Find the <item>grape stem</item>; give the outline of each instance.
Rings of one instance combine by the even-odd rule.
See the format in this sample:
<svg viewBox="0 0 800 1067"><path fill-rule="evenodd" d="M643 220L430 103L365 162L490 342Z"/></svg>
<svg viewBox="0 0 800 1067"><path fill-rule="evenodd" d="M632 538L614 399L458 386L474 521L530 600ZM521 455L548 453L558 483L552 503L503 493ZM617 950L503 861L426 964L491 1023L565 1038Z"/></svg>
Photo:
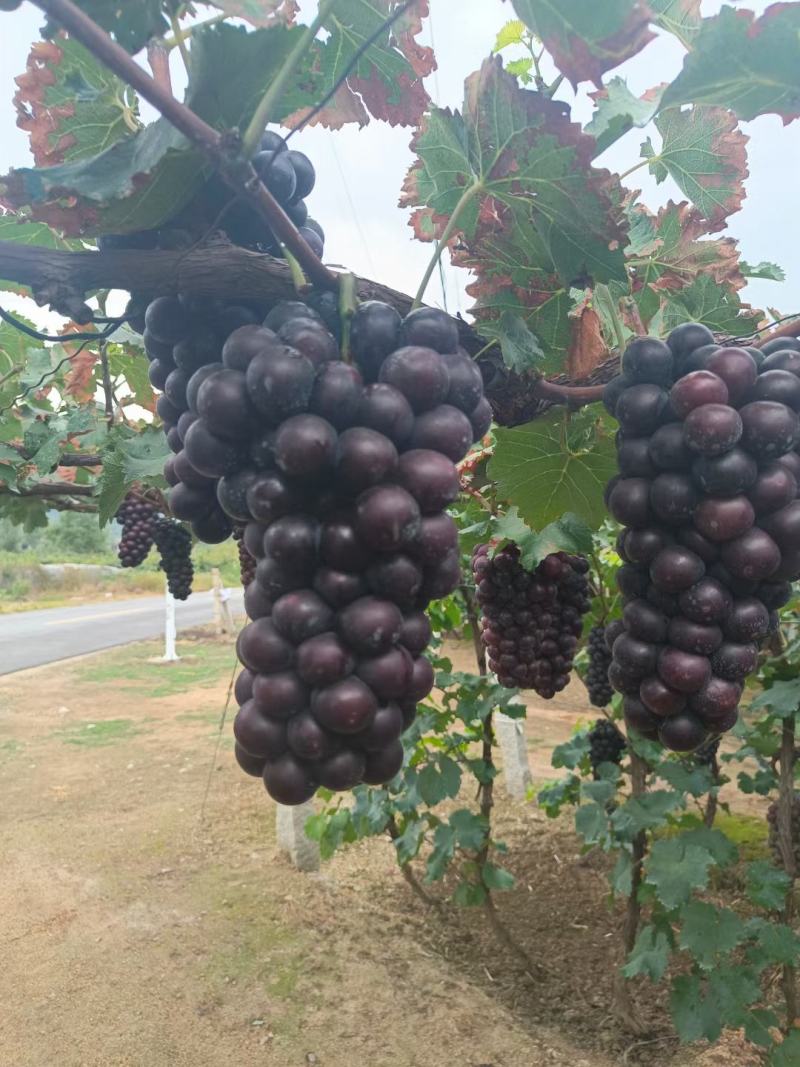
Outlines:
<svg viewBox="0 0 800 1067"><path fill-rule="evenodd" d="M418 308L422 304L428 285L445 249L454 235L462 214L475 195L482 191L484 187L481 180L477 180L467 187L458 201L442 234L437 243L436 248L423 277L413 303L413 309Z"/></svg>
<svg viewBox="0 0 800 1067"><path fill-rule="evenodd" d="M628 958L634 947L638 933L641 911L639 892L642 881L642 870L647 848L647 836L645 831L640 831L633 840L631 857L632 865L631 888L628 896L622 930L624 961ZM615 1012L620 1022L633 1033L640 1036L648 1031L639 1018L630 996L629 986L621 970L617 969L614 980L613 1000ZM647 764L631 747L629 739L631 786L631 796L637 798L644 796L646 792Z"/></svg>
<svg viewBox="0 0 800 1067"><path fill-rule="evenodd" d="M769 342L782 337L793 338L800 337L800 318L796 318L791 321L784 323L754 342L754 347L761 348Z"/></svg>
<svg viewBox="0 0 800 1067"><path fill-rule="evenodd" d="M166 92L172 94L172 85L169 61L169 53L163 41L155 39L148 43L147 50L147 58L155 82Z"/></svg>
<svg viewBox="0 0 800 1067"><path fill-rule="evenodd" d="M583 406L602 400L605 386L603 384L587 386L570 386L548 381L542 378L537 381L534 388L536 394L540 399L560 404L568 404L572 406Z"/></svg>
<svg viewBox="0 0 800 1067"><path fill-rule="evenodd" d="M783 914L783 921L789 929L793 929L796 913L795 890L798 872L795 851L793 828L794 800L794 781L796 714L792 714L783 721L779 763L780 767L778 809L778 839L783 866L790 880L786 893ZM798 1018L798 1005L796 981L796 968L791 962L783 966L782 985L786 1009L785 1030L790 1033Z"/></svg>
<svg viewBox="0 0 800 1067"><path fill-rule="evenodd" d="M245 199L261 218L267 222L275 235L295 256L314 283L325 289L337 289L338 277L326 267L299 234L297 228L263 184L252 165L241 159L239 138L229 133L221 134L173 96L141 67L71 0L32 0L35 4L63 27L75 39L85 46L95 57L135 90L205 154L231 188Z"/></svg>

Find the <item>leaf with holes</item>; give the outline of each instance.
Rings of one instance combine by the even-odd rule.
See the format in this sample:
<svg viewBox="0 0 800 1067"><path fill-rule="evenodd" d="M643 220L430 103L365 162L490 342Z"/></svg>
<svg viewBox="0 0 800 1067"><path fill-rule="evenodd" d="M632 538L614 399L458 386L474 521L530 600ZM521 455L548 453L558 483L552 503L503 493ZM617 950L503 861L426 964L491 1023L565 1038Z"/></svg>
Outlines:
<svg viewBox="0 0 800 1067"><path fill-rule="evenodd" d="M739 129L735 118L727 111L717 108L696 107L683 111L671 107L657 116L655 123L662 140L661 150L656 152L649 138L642 147L642 155L650 160L649 169L659 183L671 176L706 221L710 230L723 228L726 218L740 209L745 196L744 181L748 177L746 146L748 139Z"/></svg>
<svg viewBox="0 0 800 1067"><path fill-rule="evenodd" d="M596 154L599 155L631 129L645 127L651 122L659 108L662 96L667 83L653 87L640 97L634 96L623 77L614 77L600 90L590 95L595 102L596 109L592 118L585 128L586 132L594 137L597 143Z"/></svg>
<svg viewBox="0 0 800 1067"><path fill-rule="evenodd" d="M137 0L123 4L116 0L76 0L77 6L111 35L115 41L133 55L141 50L151 38L163 36L169 29L169 24L162 11L162 0ZM55 37L60 31L60 25L54 20L48 18L42 36Z"/></svg>
<svg viewBox="0 0 800 1067"><path fill-rule="evenodd" d="M603 73L637 54L655 36L649 27L650 12L643 0L605 0L587 5L586 0L518 0L513 0L513 6L518 15L542 42L551 54L557 67L576 87L580 82L589 80L601 87Z"/></svg>
<svg viewBox="0 0 800 1067"><path fill-rule="evenodd" d="M128 136L139 128L135 95L126 85L97 60L77 41L59 36L56 40L34 44L29 55L26 72L15 79L18 87L14 97L18 126L28 132L34 161L40 166L50 166L95 155Z"/></svg>
<svg viewBox="0 0 800 1067"><path fill-rule="evenodd" d="M615 450L612 439L598 430L590 444L573 447L568 440L563 414L552 413L521 427L497 429L495 451L488 471L496 484L498 497L516 505L523 519L533 528L540 529L563 518L566 512L574 513L594 530L605 520L606 512L603 497L605 485L616 473Z"/></svg>
<svg viewBox="0 0 800 1067"><path fill-rule="evenodd" d="M676 36L687 48L691 47L701 25L701 0L648 0L648 5L653 15L653 21L659 26Z"/></svg>
<svg viewBox="0 0 800 1067"><path fill-rule="evenodd" d="M753 12L724 6L717 16L703 20L681 72L665 93L664 106L688 103L715 105L732 110L739 119L750 120L767 113L779 114L785 124L800 116L800 5L793 3L773 3L757 20Z"/></svg>
<svg viewBox="0 0 800 1067"><path fill-rule="evenodd" d="M426 116L411 145L418 158L406 178L401 206L415 208L410 223L421 240L441 239L449 223L459 263L477 273L481 287L509 289L514 295L542 288L549 296L587 276L599 281L624 277L625 228L619 207L623 195L617 179L591 165L595 142L570 121L565 105L523 88L503 68L499 57L493 58L467 79L463 112L435 109Z"/></svg>

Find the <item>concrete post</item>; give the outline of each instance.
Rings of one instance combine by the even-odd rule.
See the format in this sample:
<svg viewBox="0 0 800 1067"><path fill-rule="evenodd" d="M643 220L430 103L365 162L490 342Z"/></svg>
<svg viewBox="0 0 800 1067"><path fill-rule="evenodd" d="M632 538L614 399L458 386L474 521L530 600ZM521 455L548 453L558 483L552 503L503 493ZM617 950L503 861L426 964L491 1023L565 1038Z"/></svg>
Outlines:
<svg viewBox="0 0 800 1067"><path fill-rule="evenodd" d="M319 870L321 862L318 843L307 837L304 829L307 819L314 814L314 804L310 801L302 805L290 806L277 805L276 822L277 841L280 848L288 854L292 863L300 872L311 872Z"/></svg>
<svg viewBox="0 0 800 1067"><path fill-rule="evenodd" d="M512 798L524 798L532 784L532 776L530 770L523 724L524 720L513 719L497 711L494 718L496 735L503 759L504 782L506 791ZM524 703L518 698L512 698L513 703Z"/></svg>

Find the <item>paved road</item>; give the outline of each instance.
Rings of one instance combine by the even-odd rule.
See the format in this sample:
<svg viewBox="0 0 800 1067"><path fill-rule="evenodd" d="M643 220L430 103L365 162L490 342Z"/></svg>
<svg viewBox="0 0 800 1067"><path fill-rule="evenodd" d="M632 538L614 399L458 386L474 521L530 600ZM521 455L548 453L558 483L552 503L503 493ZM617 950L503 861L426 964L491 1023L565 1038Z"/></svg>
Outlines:
<svg viewBox="0 0 800 1067"><path fill-rule="evenodd" d="M163 595L83 605L78 607L60 608L0 615L0 675L86 653L163 635L165 609ZM176 602L176 624L177 631L212 622L212 593L194 593L187 602ZM243 612L241 592L236 591L232 598L232 610L237 614Z"/></svg>

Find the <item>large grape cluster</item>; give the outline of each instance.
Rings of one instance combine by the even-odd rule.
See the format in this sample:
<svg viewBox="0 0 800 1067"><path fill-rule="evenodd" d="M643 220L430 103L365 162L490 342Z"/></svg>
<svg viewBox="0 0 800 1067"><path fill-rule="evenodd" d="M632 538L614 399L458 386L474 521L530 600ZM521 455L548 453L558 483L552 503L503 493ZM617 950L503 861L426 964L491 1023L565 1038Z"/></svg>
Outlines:
<svg viewBox="0 0 800 1067"><path fill-rule="evenodd" d="M534 689L543 698L550 699L567 686L582 629L582 619L589 607L587 572L589 568L586 559L561 552L548 555L532 572L521 564L519 547L511 542L490 557L488 544L477 546L472 557L477 598L482 610L482 640L488 651L488 665L503 686Z"/></svg>
<svg viewBox="0 0 800 1067"><path fill-rule="evenodd" d="M166 576L169 591L175 599L186 600L191 593L194 570L191 557L192 539L189 530L181 524L171 519L160 516L153 522L153 538L160 557L160 566Z"/></svg>
<svg viewBox="0 0 800 1067"><path fill-rule="evenodd" d="M608 509L625 528L618 542L623 562L617 578L624 601L623 630L614 642L610 681L623 696L627 725L679 752L694 751L708 738L733 728L745 679L756 666L759 646L778 626L777 610L791 599L791 582L800 577L800 456L794 451L800 437L800 343L775 340L760 349L719 346L705 326L689 323L674 329L665 342L646 337L634 339L622 357L622 374L607 386L605 403L620 425L617 443L619 474L608 486Z"/></svg>
<svg viewBox="0 0 800 1067"><path fill-rule="evenodd" d="M767 818L769 830L768 837L768 842L775 864L780 867L784 866L783 854L780 846L779 823L779 804L777 800L770 804L767 813ZM791 819L791 834L795 864L800 870L800 793L796 792L793 795Z"/></svg>
<svg viewBox="0 0 800 1067"><path fill-rule="evenodd" d="M206 309L203 328L181 299L160 298L147 307L145 340L166 393L157 403L175 454L167 463L170 509L203 540L220 540L242 524L241 546L258 564L244 595L249 622L240 635L237 651L244 666L235 690L241 707L234 723L237 759L247 772L262 777L271 796L285 804L304 803L320 786L343 791L360 782L381 783L391 779L403 763L400 735L433 685L433 669L423 654L431 635L424 607L455 589L461 577L456 525L445 511L460 491L456 464L487 431L492 418L478 367L459 347L457 325L443 313L421 308L404 319L390 306L373 301L360 306L351 325L352 364L342 360L338 342L315 311L301 303L274 306L263 322L235 323L243 308Z"/></svg>
<svg viewBox="0 0 800 1067"><path fill-rule="evenodd" d="M118 557L123 568L132 568L139 566L146 558L153 544L155 523L157 515L156 508L149 502L128 494L118 509L115 517L122 526L122 533L118 548Z"/></svg>
<svg viewBox="0 0 800 1067"><path fill-rule="evenodd" d="M595 774L602 763L620 764L627 745L626 739L614 722L606 718L599 718L593 725L588 734L590 763Z"/></svg>
<svg viewBox="0 0 800 1067"><path fill-rule="evenodd" d="M612 656L606 641L606 627L602 625L596 625L590 630L587 641L587 649L589 661L584 680L589 696L591 704L596 707L603 708L609 704L613 695L613 689L608 680L608 670L611 664Z"/></svg>

